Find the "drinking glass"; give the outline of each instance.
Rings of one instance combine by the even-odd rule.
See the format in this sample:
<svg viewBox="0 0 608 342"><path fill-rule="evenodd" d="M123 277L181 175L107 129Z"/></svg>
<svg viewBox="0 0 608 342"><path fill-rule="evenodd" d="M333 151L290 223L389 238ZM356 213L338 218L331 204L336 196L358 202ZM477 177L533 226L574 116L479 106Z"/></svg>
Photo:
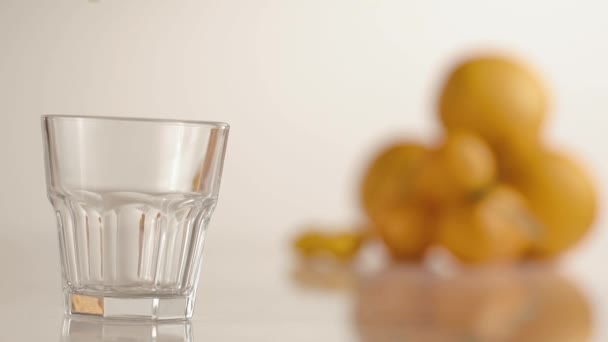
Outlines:
<svg viewBox="0 0 608 342"><path fill-rule="evenodd" d="M59 241L65 308L66 314L81 314L112 318L147 319L187 319L192 316L196 295L205 232L217 200L229 128L228 124L217 122L186 121L128 118L50 115L41 117L45 152L47 193L56 215Z"/></svg>

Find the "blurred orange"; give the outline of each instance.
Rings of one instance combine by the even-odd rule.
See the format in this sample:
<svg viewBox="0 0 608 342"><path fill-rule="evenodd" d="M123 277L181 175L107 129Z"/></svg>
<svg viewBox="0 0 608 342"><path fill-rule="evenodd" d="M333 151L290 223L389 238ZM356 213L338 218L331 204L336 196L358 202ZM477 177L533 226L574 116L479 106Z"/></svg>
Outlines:
<svg viewBox="0 0 608 342"><path fill-rule="evenodd" d="M374 159L364 177L362 188L362 201L370 222L384 242L392 256L399 259L419 258L431 241L431 228L427 221L427 212L420 204L417 197L416 187L423 163L429 156L429 149L419 144L409 143L401 143L386 148Z"/></svg>
<svg viewBox="0 0 608 342"><path fill-rule="evenodd" d="M420 197L430 201L434 206L440 208L446 205L473 200L489 190L495 181L496 173L496 166L492 150L479 136L471 132L460 130L453 130L446 133L445 139L441 145L424 164L418 182L418 189Z"/></svg>
<svg viewBox="0 0 608 342"><path fill-rule="evenodd" d="M394 207L396 203L404 203L412 201L415 194L415 184L416 180L419 175L420 168L424 160L428 155L428 149L420 144L410 143L401 143L389 147L381 151L373 160L363 179L361 193L363 207L372 221L387 207Z"/></svg>
<svg viewBox="0 0 608 342"><path fill-rule="evenodd" d="M447 249L462 261L468 263L509 262L517 260L523 255L538 232L538 224L530 212L523 197L514 189L505 185L500 185L495 188L478 202L472 205L452 208L440 213L437 225L437 243Z"/></svg>
<svg viewBox="0 0 608 342"><path fill-rule="evenodd" d="M538 256L553 256L570 248L577 242L589 231L597 212L597 195L594 189L594 185L587 172L568 156L557 152L544 152L538 162L530 164L525 174L514 182L527 199L532 210L542 223L542 231L537 242L533 244L533 253Z"/></svg>
<svg viewBox="0 0 608 342"><path fill-rule="evenodd" d="M431 242L433 237L432 225L429 218L427 211L413 204L397 207L390 210L386 210L380 215L375 218L375 226L379 235L393 258L399 260L416 260L421 258Z"/></svg>
<svg viewBox="0 0 608 342"><path fill-rule="evenodd" d="M440 118L447 130L458 128L471 130L479 134L493 146L505 146L523 137L538 136L542 125L546 118L548 100L542 83L537 76L521 63L510 58L495 55L471 58L458 65L450 74L441 91L439 105Z"/></svg>

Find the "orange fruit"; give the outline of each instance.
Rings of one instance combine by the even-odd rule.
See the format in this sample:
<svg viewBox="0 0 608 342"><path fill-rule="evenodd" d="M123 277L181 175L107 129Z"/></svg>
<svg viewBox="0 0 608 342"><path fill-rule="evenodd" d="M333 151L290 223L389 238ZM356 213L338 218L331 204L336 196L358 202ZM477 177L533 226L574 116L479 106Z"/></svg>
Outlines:
<svg viewBox="0 0 608 342"><path fill-rule="evenodd" d="M534 255L541 256L552 256L564 251L571 247L583 237L590 229L597 212L597 195L594 189L594 184L587 172L567 155L554 152L545 152L538 162L530 165L525 176L515 181L516 185L527 199L531 209L542 223L542 232L532 249Z"/></svg>
<svg viewBox="0 0 608 342"><path fill-rule="evenodd" d="M364 176L361 189L362 204L371 221L388 207L393 207L398 203L404 203L412 200L415 194L415 183L418 176L420 167L423 161L428 156L428 149L422 145L411 143L402 143L390 146L379 153L373 160Z"/></svg>
<svg viewBox="0 0 608 342"><path fill-rule="evenodd" d="M498 55L487 55L468 59L455 67L449 75L441 90L439 101L439 112L441 121L446 130L467 129L477 133L502 155L514 155L510 159L522 159L527 155L527 142L535 142L547 115L548 99L542 82L530 69L518 61ZM521 141L526 144L517 143Z"/></svg>
<svg viewBox="0 0 608 342"><path fill-rule="evenodd" d="M506 146L495 148L495 152L498 169L498 177L503 181L510 183L525 176L529 169L541 161L545 152L543 143L539 137L523 136L518 139L514 139Z"/></svg>
<svg viewBox="0 0 608 342"><path fill-rule="evenodd" d="M527 249L539 230L538 224L529 209L522 195L510 186L504 185L499 185L476 203L461 207L450 208L439 215L437 226L437 243L448 250L463 262L470 263L507 262L519 259Z"/></svg>
<svg viewBox="0 0 608 342"><path fill-rule="evenodd" d="M420 196L429 200L436 205L465 201L473 199L479 196L484 192L494 183L496 175L496 165L493 153L487 143L476 134L460 130L448 131L444 141L423 166L419 180L419 186Z"/></svg>
<svg viewBox="0 0 608 342"><path fill-rule="evenodd" d="M377 231L387 249L392 257L397 260L419 259L423 255L432 240L433 229L428 216L427 211L413 204L397 207L392 210L387 210L375 218L374 223Z"/></svg>

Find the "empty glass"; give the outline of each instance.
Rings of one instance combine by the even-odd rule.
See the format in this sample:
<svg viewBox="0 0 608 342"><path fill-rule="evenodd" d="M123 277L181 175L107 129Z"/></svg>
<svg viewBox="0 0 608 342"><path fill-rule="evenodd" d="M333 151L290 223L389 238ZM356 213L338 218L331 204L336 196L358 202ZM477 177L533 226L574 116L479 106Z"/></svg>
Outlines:
<svg viewBox="0 0 608 342"><path fill-rule="evenodd" d="M171 319L191 318L195 299L205 231L217 200L229 127L226 123L100 117L58 116L42 116L42 127L46 159L47 192L56 214L59 240L66 313L116 318Z"/></svg>

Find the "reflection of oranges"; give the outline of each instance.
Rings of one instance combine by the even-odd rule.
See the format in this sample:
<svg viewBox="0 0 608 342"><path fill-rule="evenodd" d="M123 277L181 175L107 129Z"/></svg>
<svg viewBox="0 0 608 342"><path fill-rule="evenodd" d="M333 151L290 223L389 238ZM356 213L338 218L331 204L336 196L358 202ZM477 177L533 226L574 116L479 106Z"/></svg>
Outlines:
<svg viewBox="0 0 608 342"><path fill-rule="evenodd" d="M427 149L420 144L404 143L392 146L382 151L372 162L367 172L364 177L362 187L362 200L364 209L372 219L378 215L378 212L383 212L383 208L393 207L398 203L403 203L412 200L415 190L415 183L418 176L420 167L423 161L427 156Z"/></svg>
<svg viewBox="0 0 608 342"><path fill-rule="evenodd" d="M589 342L592 330L592 318L590 308L583 295L571 282L550 270L542 269L505 269L485 268L441 278L417 268L391 267L380 272L361 277L358 282L354 317L361 341L422 341L429 342L462 341L541 342Z"/></svg>
<svg viewBox="0 0 608 342"><path fill-rule="evenodd" d="M419 183L419 189L421 197L429 199L436 204L443 205L460 201L468 201L478 196L489 188L495 180L496 168L493 153L487 143L478 136L470 132L455 130L447 133L445 140L439 148L425 164L421 172Z"/></svg>
<svg viewBox="0 0 608 342"><path fill-rule="evenodd" d="M522 196L512 188L504 185L496 188L474 205L450 209L441 214L437 224L438 229L437 236L438 243L447 249L460 259L466 262L474 263L485 262L501 262L515 260L522 256L538 229L538 225L528 208Z"/></svg>
<svg viewBox="0 0 608 342"><path fill-rule="evenodd" d="M422 269L414 267L409 268L403 267L391 267L369 275L358 277L355 306L355 323L362 342L415 341L451 341L450 336L445 334L435 323L434 307L430 304L433 297L432 277Z"/></svg>
<svg viewBox="0 0 608 342"><path fill-rule="evenodd" d="M522 193L526 196L533 211L543 224L543 230L539 240L534 246L533 252L541 256L550 256L558 253L572 246L587 232L591 225L595 216L597 204L597 200L593 185L587 173L572 160L564 155L556 153L545 153L539 163L531 164L524 177L517 182Z"/></svg>
<svg viewBox="0 0 608 342"><path fill-rule="evenodd" d="M436 324L451 333L452 337L449 341L457 341L456 335L462 338L468 336L471 340L480 341L512 341L510 337L513 333L519 322L528 311L531 299L529 292L522 281L520 273L515 270L501 269L486 269L473 272L467 272L437 280L433 284L433 297L430 305L435 309Z"/></svg>
<svg viewBox="0 0 608 342"><path fill-rule="evenodd" d="M310 289L314 289L326 291L351 291L355 284L355 276L352 268L342 263L328 263L323 261L301 260L291 272L290 277L298 286Z"/></svg>
<svg viewBox="0 0 608 342"><path fill-rule="evenodd" d="M453 70L443 87L440 97L439 108L441 121L447 129L462 128L472 130L479 134L494 146L506 146L524 136L537 136L546 115L547 99L542 84L532 72L520 64L507 58L495 56L484 56L470 59L459 65Z"/></svg>
<svg viewBox="0 0 608 342"><path fill-rule="evenodd" d="M532 273L524 279L526 286L529 290L531 298L526 318L522 319L519 327L515 332L513 341L531 342L542 341L569 342L590 341L592 330L592 312L584 296L576 286L558 274L546 272L540 273Z"/></svg>

